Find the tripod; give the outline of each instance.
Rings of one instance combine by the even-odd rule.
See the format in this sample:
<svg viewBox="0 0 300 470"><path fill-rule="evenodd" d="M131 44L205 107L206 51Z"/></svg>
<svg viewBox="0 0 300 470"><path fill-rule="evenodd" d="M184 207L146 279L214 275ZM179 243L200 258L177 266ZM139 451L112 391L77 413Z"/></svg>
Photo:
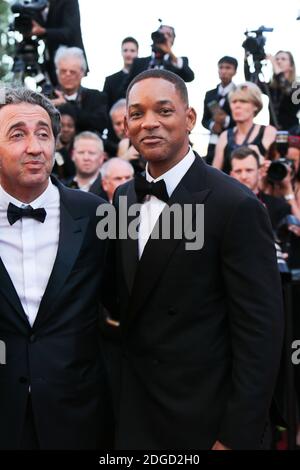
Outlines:
<svg viewBox="0 0 300 470"><path fill-rule="evenodd" d="M39 86L45 83L49 83L50 81L47 74L45 70L44 64L39 62L40 56L38 49L39 47L39 41L36 39L28 38L24 38L21 42L16 44L16 50L12 69L13 75L12 82L14 86L23 86L25 82L26 77L33 77L38 87Z"/></svg>
<svg viewBox="0 0 300 470"><path fill-rule="evenodd" d="M275 109L275 107L271 97L270 90L268 85L265 81L261 83L259 76L261 73L264 77L262 70L262 65L260 56L259 58L258 58L253 55L252 54L254 67L254 72L249 72L249 81L256 84L257 85L261 88L262 92L268 96L269 100L269 108L271 119L277 129L279 129L280 128L276 114ZM247 67L249 67L247 61Z"/></svg>

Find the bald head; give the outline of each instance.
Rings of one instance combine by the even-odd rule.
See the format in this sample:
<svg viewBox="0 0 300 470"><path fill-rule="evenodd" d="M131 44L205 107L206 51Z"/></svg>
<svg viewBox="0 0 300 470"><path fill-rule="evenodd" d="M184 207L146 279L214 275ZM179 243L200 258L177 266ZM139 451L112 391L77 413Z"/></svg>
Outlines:
<svg viewBox="0 0 300 470"><path fill-rule="evenodd" d="M102 182L102 186L107 195L110 202L112 201L114 193L117 187L133 178L134 172L132 165L128 162L118 157L110 159L102 165L101 170Z"/></svg>

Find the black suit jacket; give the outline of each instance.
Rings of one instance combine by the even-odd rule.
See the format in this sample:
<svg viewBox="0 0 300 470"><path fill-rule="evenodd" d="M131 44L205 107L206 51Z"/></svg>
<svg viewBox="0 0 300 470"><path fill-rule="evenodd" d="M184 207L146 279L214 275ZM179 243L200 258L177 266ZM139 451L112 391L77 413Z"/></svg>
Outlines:
<svg viewBox="0 0 300 470"><path fill-rule="evenodd" d="M120 99L125 97L126 93L126 85L128 77L128 73L126 73L122 70L118 72L106 77L104 84L103 91L107 96L108 110L110 110L114 103L116 103Z"/></svg>
<svg viewBox="0 0 300 470"><path fill-rule="evenodd" d="M258 196L260 200L264 203L268 211L273 229L276 230L278 226L282 219L291 213L291 207L283 198L277 197L272 196L262 192L260 192Z"/></svg>
<svg viewBox="0 0 300 470"><path fill-rule="evenodd" d="M76 117L76 127L77 133L88 131L96 132L101 135L103 131L108 125L107 100L105 93L96 90L83 87L80 87L78 93L77 99L73 101L68 101L73 107Z"/></svg>
<svg viewBox="0 0 300 470"><path fill-rule="evenodd" d="M32 404L38 439L42 449L98 449L110 446L112 419L110 412L109 394L106 373L103 362L98 327L99 304L105 252L105 242L99 240L96 235L96 209L102 200L93 195L71 190L56 182L60 193L60 230L58 250L56 260L34 324L31 328L11 280L1 260L0 261L0 339L6 343L7 357L7 364L0 367L0 449L16 449L19 445L22 432L28 395L30 385Z"/></svg>
<svg viewBox="0 0 300 470"><path fill-rule="evenodd" d="M282 340L283 324L281 289L270 222L264 207L250 191L228 176L207 165L197 155L195 161L172 194L168 204L191 205L193 216L185 220L186 228L195 222L196 204L204 204L204 246L198 251L186 250L186 238L165 240L157 239L149 240L139 261L137 257L137 241L128 238L117 241L113 252L117 259L116 270L122 336L121 371L119 383L117 449L210 449L217 439L232 449L257 449L261 446L279 364ZM120 196L127 196L129 206L137 202L132 180L117 189L115 199L117 209Z"/></svg>
<svg viewBox="0 0 300 470"><path fill-rule="evenodd" d="M183 66L181 69L175 66L169 61L164 61L163 63L164 69L168 70L176 74L182 78L186 82L190 82L194 80L194 72L190 69L187 57L182 57L183 62ZM133 78L140 73L148 69L151 60L151 56L143 58L137 58L133 61L128 78L126 85L125 92L128 85Z"/></svg>
<svg viewBox="0 0 300 470"><path fill-rule="evenodd" d="M206 92L204 102L204 109L202 121L202 126L209 130L210 130L210 125L213 117L208 105L210 102L215 101L219 102L221 98L223 98L218 95L218 86L214 89L210 90ZM224 103L222 107L226 114L230 115L230 121L229 128L234 127L235 123L233 119L232 118L230 107L228 99L228 96L226 96Z"/></svg>
<svg viewBox="0 0 300 470"><path fill-rule="evenodd" d="M53 84L57 85L54 62L54 55L59 46L63 45L69 47L79 47L85 52L82 38L80 22L80 13L78 0L50 0L49 9L47 19L45 24L46 32L45 38L50 58L48 66Z"/></svg>

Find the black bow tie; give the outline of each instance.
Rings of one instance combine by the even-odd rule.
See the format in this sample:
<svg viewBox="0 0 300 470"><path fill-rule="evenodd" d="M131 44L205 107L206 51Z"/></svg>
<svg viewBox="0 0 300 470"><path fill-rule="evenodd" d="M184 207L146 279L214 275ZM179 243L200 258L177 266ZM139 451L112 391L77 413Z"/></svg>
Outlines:
<svg viewBox="0 0 300 470"><path fill-rule="evenodd" d="M12 226L15 222L23 217L26 217L33 218L42 223L44 223L44 221L46 217L46 210L43 208L33 209L30 205L24 208L20 208L11 203L9 203L7 211L7 217L10 224Z"/></svg>
<svg viewBox="0 0 300 470"><path fill-rule="evenodd" d="M138 202L142 202L146 195L152 195L165 202L168 202L169 196L166 187L165 181L163 179L156 182L148 182L145 177L144 177L139 174L135 176L135 181L134 181Z"/></svg>

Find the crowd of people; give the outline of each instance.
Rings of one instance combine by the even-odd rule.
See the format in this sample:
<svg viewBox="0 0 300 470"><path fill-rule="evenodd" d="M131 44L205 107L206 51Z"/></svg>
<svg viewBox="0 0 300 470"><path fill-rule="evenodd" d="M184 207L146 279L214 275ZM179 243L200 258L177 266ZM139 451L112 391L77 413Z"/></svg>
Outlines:
<svg viewBox="0 0 300 470"><path fill-rule="evenodd" d="M5 99L0 107L0 339L7 347L7 361L0 368L0 449L212 449L257 449L275 446L274 427L285 422L281 365L284 322L280 269L300 270L300 158L299 105L292 100L295 66L292 54L286 50L267 56L274 68L270 83L252 82L246 54L244 66L246 82L234 84L238 60L228 55L218 61L220 83L205 94L202 124L211 134L206 156L201 157L193 150L192 133L198 113L189 105L186 83L195 79L187 57L177 57L173 51L175 29L162 23L150 57L140 58L138 41L129 35L120 42L124 68L106 78L102 92L81 86L88 68L79 28L74 43L70 43L70 29L62 21L71 5L76 4L73 17L78 22L78 2L59 1L57 31L52 25L54 2L50 2L44 26L33 21L33 34L55 40L48 65L54 91L50 96L24 89L5 89ZM263 107L262 93L269 95L270 124L265 126L253 121ZM300 285L293 287L294 338L300 337L298 314ZM189 218L180 222L182 233L178 238L178 207L190 206ZM98 226L105 227L103 208L110 214L113 208L117 217L103 233ZM174 210L165 240L163 221L168 210ZM295 367L297 393L300 398L300 377ZM131 210L139 202L138 224ZM195 249L187 230L191 230L199 247ZM204 225L199 218L200 206L204 206ZM199 227L203 230L203 244L197 239ZM126 235L136 228L137 237L124 236L124 226ZM118 236L103 237L119 230Z"/></svg>

